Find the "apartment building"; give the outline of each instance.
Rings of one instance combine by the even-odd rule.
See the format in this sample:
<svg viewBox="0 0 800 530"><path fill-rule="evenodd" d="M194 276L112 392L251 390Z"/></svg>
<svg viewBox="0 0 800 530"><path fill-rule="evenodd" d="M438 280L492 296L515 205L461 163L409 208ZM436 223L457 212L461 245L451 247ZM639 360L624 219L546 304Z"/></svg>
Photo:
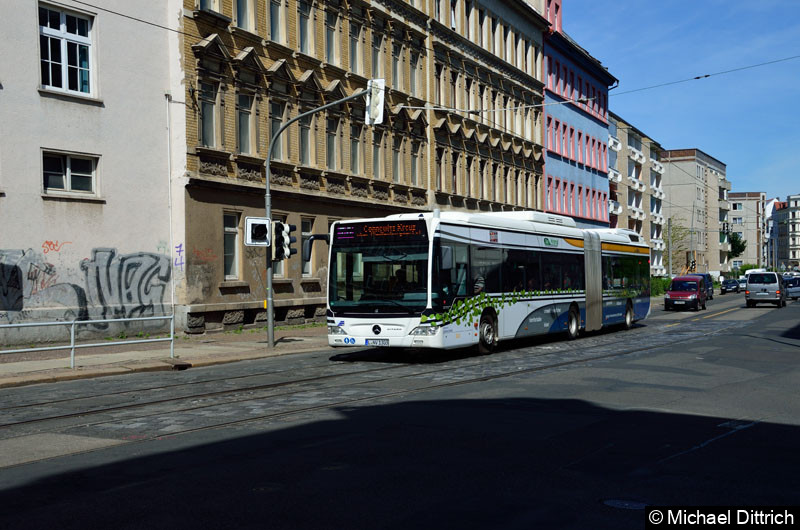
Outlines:
<svg viewBox="0 0 800 530"><path fill-rule="evenodd" d="M167 137L168 115L165 94L169 78L168 33L113 13L121 12L162 25L168 24L168 6L116 0L102 0L102 8L68 0L55 2L0 0L0 55L4 56L0 92L0 211L0 324L79 319L78 336L93 332L109 335L120 331L101 320L170 314L172 280ZM64 327L32 328L40 338L64 338ZM10 343L12 335L0 336L0 343ZM13 340L22 338L22 330L14 329Z"/></svg>
<svg viewBox="0 0 800 530"><path fill-rule="evenodd" d="M777 249L777 268L782 271L800 271L800 194L786 196L786 201L777 203L773 215L773 225L776 229Z"/></svg>
<svg viewBox="0 0 800 530"><path fill-rule="evenodd" d="M667 274L664 254L666 246L666 219L664 215L664 203L665 193L663 187L664 166L659 160L661 146L640 130L627 122L612 111L609 115L609 134L608 138L609 152L609 221L611 227L627 228L636 231L651 247L650 263L652 275L658 276Z"/></svg>
<svg viewBox="0 0 800 530"><path fill-rule="evenodd" d="M562 11L562 0L545 0L545 15L551 24L551 31L545 35L545 143L546 149L544 210L572 216L580 227L598 227L609 226L608 131L608 89L617 81L600 62L581 47L563 30Z"/></svg>
<svg viewBox="0 0 800 530"><path fill-rule="evenodd" d="M364 100L354 99L295 123L282 134L273 155L270 183L273 218L296 225L300 243L313 234L325 233L336 219L380 217L393 213L438 208L480 212L541 208L543 166L542 117L543 33L549 22L527 2L457 0L344 2L326 1L182 0L181 33L171 38L173 60L179 61L171 80L173 100L172 182L182 223L175 231L182 234L178 294L182 327L193 333L220 326L237 326L265 319L265 251L242 246L245 217L263 215L267 146L272 134L292 117L363 90L370 78L386 79L384 123L366 127ZM328 248L319 243L305 262L299 255L273 265L276 320L292 323L324 318Z"/></svg>
<svg viewBox="0 0 800 530"><path fill-rule="evenodd" d="M729 221L730 204L727 198L731 185L726 176L726 165L699 149L693 148L661 151L659 157L666 170L663 183L665 195L664 206L665 217L689 230L689 244L684 263L672 263L676 270L690 264L692 260L696 261L696 271L709 273L715 276L724 275L730 271L728 256L730 244L724 228Z"/></svg>
<svg viewBox="0 0 800 530"><path fill-rule="evenodd" d="M729 223L728 227L731 233L736 233L741 239L747 243L745 252L741 255L731 259L731 269L738 269L744 264L754 264L760 267L766 267L766 228L766 192L729 192L728 197L730 202Z"/></svg>

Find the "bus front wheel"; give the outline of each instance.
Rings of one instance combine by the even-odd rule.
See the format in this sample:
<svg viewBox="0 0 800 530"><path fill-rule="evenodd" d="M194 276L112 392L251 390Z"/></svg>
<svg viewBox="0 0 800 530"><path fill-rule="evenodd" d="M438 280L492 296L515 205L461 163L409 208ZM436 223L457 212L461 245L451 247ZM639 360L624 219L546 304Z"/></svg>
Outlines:
<svg viewBox="0 0 800 530"><path fill-rule="evenodd" d="M478 351L482 354L489 354L495 349L497 342L497 322L493 315L487 312L481 316L479 327L479 336Z"/></svg>
<svg viewBox="0 0 800 530"><path fill-rule="evenodd" d="M580 315L578 309L575 307L571 307L569 311L568 320L567 330L569 339L573 340L578 338L580 330Z"/></svg>
<svg viewBox="0 0 800 530"><path fill-rule="evenodd" d="M632 305L630 302L628 302L625 313L624 322L624 329L628 330L633 327L634 319L634 315Z"/></svg>

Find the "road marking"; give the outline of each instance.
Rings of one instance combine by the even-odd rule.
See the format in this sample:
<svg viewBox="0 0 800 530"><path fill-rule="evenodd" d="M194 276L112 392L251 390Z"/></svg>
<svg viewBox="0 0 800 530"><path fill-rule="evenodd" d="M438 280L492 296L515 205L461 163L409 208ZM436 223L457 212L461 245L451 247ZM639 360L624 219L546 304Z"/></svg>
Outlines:
<svg viewBox="0 0 800 530"><path fill-rule="evenodd" d="M664 327L670 327L675 326L680 324L682 322L675 322L677 323L667 325Z"/></svg>
<svg viewBox="0 0 800 530"><path fill-rule="evenodd" d="M720 315L736 310L741 308L738 307L737 307L717 313L703 317L702 316L703 319L715 317Z"/></svg>

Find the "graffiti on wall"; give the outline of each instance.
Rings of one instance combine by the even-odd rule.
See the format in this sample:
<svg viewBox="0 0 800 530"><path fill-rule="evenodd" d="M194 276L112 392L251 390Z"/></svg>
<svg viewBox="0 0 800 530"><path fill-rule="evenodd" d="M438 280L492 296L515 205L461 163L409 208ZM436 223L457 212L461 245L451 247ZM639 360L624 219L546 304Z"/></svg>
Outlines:
<svg viewBox="0 0 800 530"><path fill-rule="evenodd" d="M0 321L14 322L29 319L35 310L46 311L47 319L68 320L87 320L165 315L164 298L171 275L170 258L163 255L143 252L120 255L112 248L94 248L90 257L78 263L74 269L67 268L62 272L54 265L46 261L43 254L32 250L0 250ZM107 323L96 323L97 328L107 328Z"/></svg>

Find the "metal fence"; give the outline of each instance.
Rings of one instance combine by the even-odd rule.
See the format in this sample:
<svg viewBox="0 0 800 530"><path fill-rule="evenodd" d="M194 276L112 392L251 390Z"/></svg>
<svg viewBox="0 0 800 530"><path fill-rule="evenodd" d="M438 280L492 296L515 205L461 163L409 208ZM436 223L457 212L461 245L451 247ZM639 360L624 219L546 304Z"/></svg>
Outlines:
<svg viewBox="0 0 800 530"><path fill-rule="evenodd" d="M75 368L75 349L82 348L98 347L122 344L133 344L170 341L170 358L174 358L174 348L175 322L174 315L165 315L167 316L146 317L114 319L90 320L78 320L54 322L44 322L0 325L0 332L4 329L51 326L70 326L70 345L28 348L9 350L0 350L0 354L18 353L70 349L70 368ZM110 323L140 321L151 321L153 320L170 320L170 334L168 338L139 339L133 340L107 341L102 343L76 344L76 326L101 323Z"/></svg>

